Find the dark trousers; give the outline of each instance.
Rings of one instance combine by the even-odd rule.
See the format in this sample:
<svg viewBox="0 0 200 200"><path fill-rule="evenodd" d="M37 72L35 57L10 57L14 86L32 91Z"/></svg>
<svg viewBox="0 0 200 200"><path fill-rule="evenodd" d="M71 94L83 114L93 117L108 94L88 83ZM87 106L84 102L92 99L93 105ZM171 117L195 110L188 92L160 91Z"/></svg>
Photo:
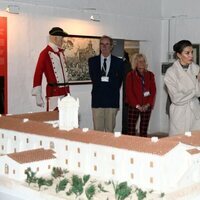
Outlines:
<svg viewBox="0 0 200 200"><path fill-rule="evenodd" d="M147 137L147 132L150 118L151 114L151 108L150 108L145 112L141 112L137 109L133 107L129 106L128 107L128 135L136 135L136 128L137 122L140 116L139 134L139 136L146 137Z"/></svg>
<svg viewBox="0 0 200 200"><path fill-rule="evenodd" d="M128 105L124 103L122 109L122 134L127 134L128 132Z"/></svg>

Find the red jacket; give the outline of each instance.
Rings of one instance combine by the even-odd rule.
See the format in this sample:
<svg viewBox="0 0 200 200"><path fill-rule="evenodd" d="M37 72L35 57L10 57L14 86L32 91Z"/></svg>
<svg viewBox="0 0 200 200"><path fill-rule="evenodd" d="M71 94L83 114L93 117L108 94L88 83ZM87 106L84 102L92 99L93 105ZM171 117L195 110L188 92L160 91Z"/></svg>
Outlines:
<svg viewBox="0 0 200 200"><path fill-rule="evenodd" d="M126 95L125 93L126 103L129 105L136 107L136 105L140 105L140 106L144 105L148 103L152 106L150 107L153 108L155 101L156 91L156 87L154 75L152 72L148 71L147 70L144 74L144 81L142 78L135 69L134 71L129 72L126 79ZM144 92L146 92L145 94L148 94L149 91L149 95L144 95Z"/></svg>
<svg viewBox="0 0 200 200"><path fill-rule="evenodd" d="M59 96L65 95L70 92L69 91L69 86L67 85L62 85L63 84L67 84L68 80L68 74L65 61L64 54L62 50L57 48L54 44L50 43L40 54L37 64L34 76L32 93L33 95L37 94L39 89L41 90L42 79L43 73L45 76L47 81L46 92L46 97Z"/></svg>

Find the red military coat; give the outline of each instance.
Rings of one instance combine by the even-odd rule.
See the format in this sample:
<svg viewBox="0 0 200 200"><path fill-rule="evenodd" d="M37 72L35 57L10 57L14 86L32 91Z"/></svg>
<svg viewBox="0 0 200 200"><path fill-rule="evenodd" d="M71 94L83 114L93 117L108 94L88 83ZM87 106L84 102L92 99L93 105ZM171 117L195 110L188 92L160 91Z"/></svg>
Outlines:
<svg viewBox="0 0 200 200"><path fill-rule="evenodd" d="M152 108L153 108L155 101L156 91L156 87L154 75L153 73L149 71L145 71L144 74L144 79L141 78L141 77L136 70L132 70L134 71L129 72L126 79L126 92L125 96L126 100L126 103L133 107L136 107L136 105L140 105L141 106L149 103L151 107ZM145 95L144 96L144 92L146 92L146 94L148 94L149 91L149 95Z"/></svg>
<svg viewBox="0 0 200 200"><path fill-rule="evenodd" d="M64 55L63 50L59 49L58 48L55 44L51 43L49 43L49 44L40 54L37 64L34 76L33 85L32 95L36 95L41 92L42 76L45 75L47 81L46 92L46 97L59 96L65 95L70 92L69 91L69 86L67 85L68 79L68 74Z"/></svg>

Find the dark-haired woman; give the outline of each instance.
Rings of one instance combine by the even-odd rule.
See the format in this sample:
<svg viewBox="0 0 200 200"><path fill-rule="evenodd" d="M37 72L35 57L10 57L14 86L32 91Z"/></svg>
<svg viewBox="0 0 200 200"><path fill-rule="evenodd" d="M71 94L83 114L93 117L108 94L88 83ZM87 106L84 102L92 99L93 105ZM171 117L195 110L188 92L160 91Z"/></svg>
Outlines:
<svg viewBox="0 0 200 200"><path fill-rule="evenodd" d="M187 131L200 130L200 106L198 98L200 95L200 67L193 62L193 50L192 43L187 40L182 40L178 42L173 46L174 53L176 60L172 66L167 71L164 78L164 81L167 87L172 103L170 106L170 128L169 133L170 135L181 134L185 133Z"/></svg>

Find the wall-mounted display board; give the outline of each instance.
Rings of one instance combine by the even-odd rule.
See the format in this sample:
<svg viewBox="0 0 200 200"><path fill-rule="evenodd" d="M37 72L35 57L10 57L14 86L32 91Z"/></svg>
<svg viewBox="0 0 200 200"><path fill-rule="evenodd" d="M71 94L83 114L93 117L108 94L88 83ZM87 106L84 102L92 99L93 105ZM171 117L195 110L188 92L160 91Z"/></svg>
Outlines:
<svg viewBox="0 0 200 200"><path fill-rule="evenodd" d="M6 114L7 112L7 18L5 17L0 17L0 114Z"/></svg>

